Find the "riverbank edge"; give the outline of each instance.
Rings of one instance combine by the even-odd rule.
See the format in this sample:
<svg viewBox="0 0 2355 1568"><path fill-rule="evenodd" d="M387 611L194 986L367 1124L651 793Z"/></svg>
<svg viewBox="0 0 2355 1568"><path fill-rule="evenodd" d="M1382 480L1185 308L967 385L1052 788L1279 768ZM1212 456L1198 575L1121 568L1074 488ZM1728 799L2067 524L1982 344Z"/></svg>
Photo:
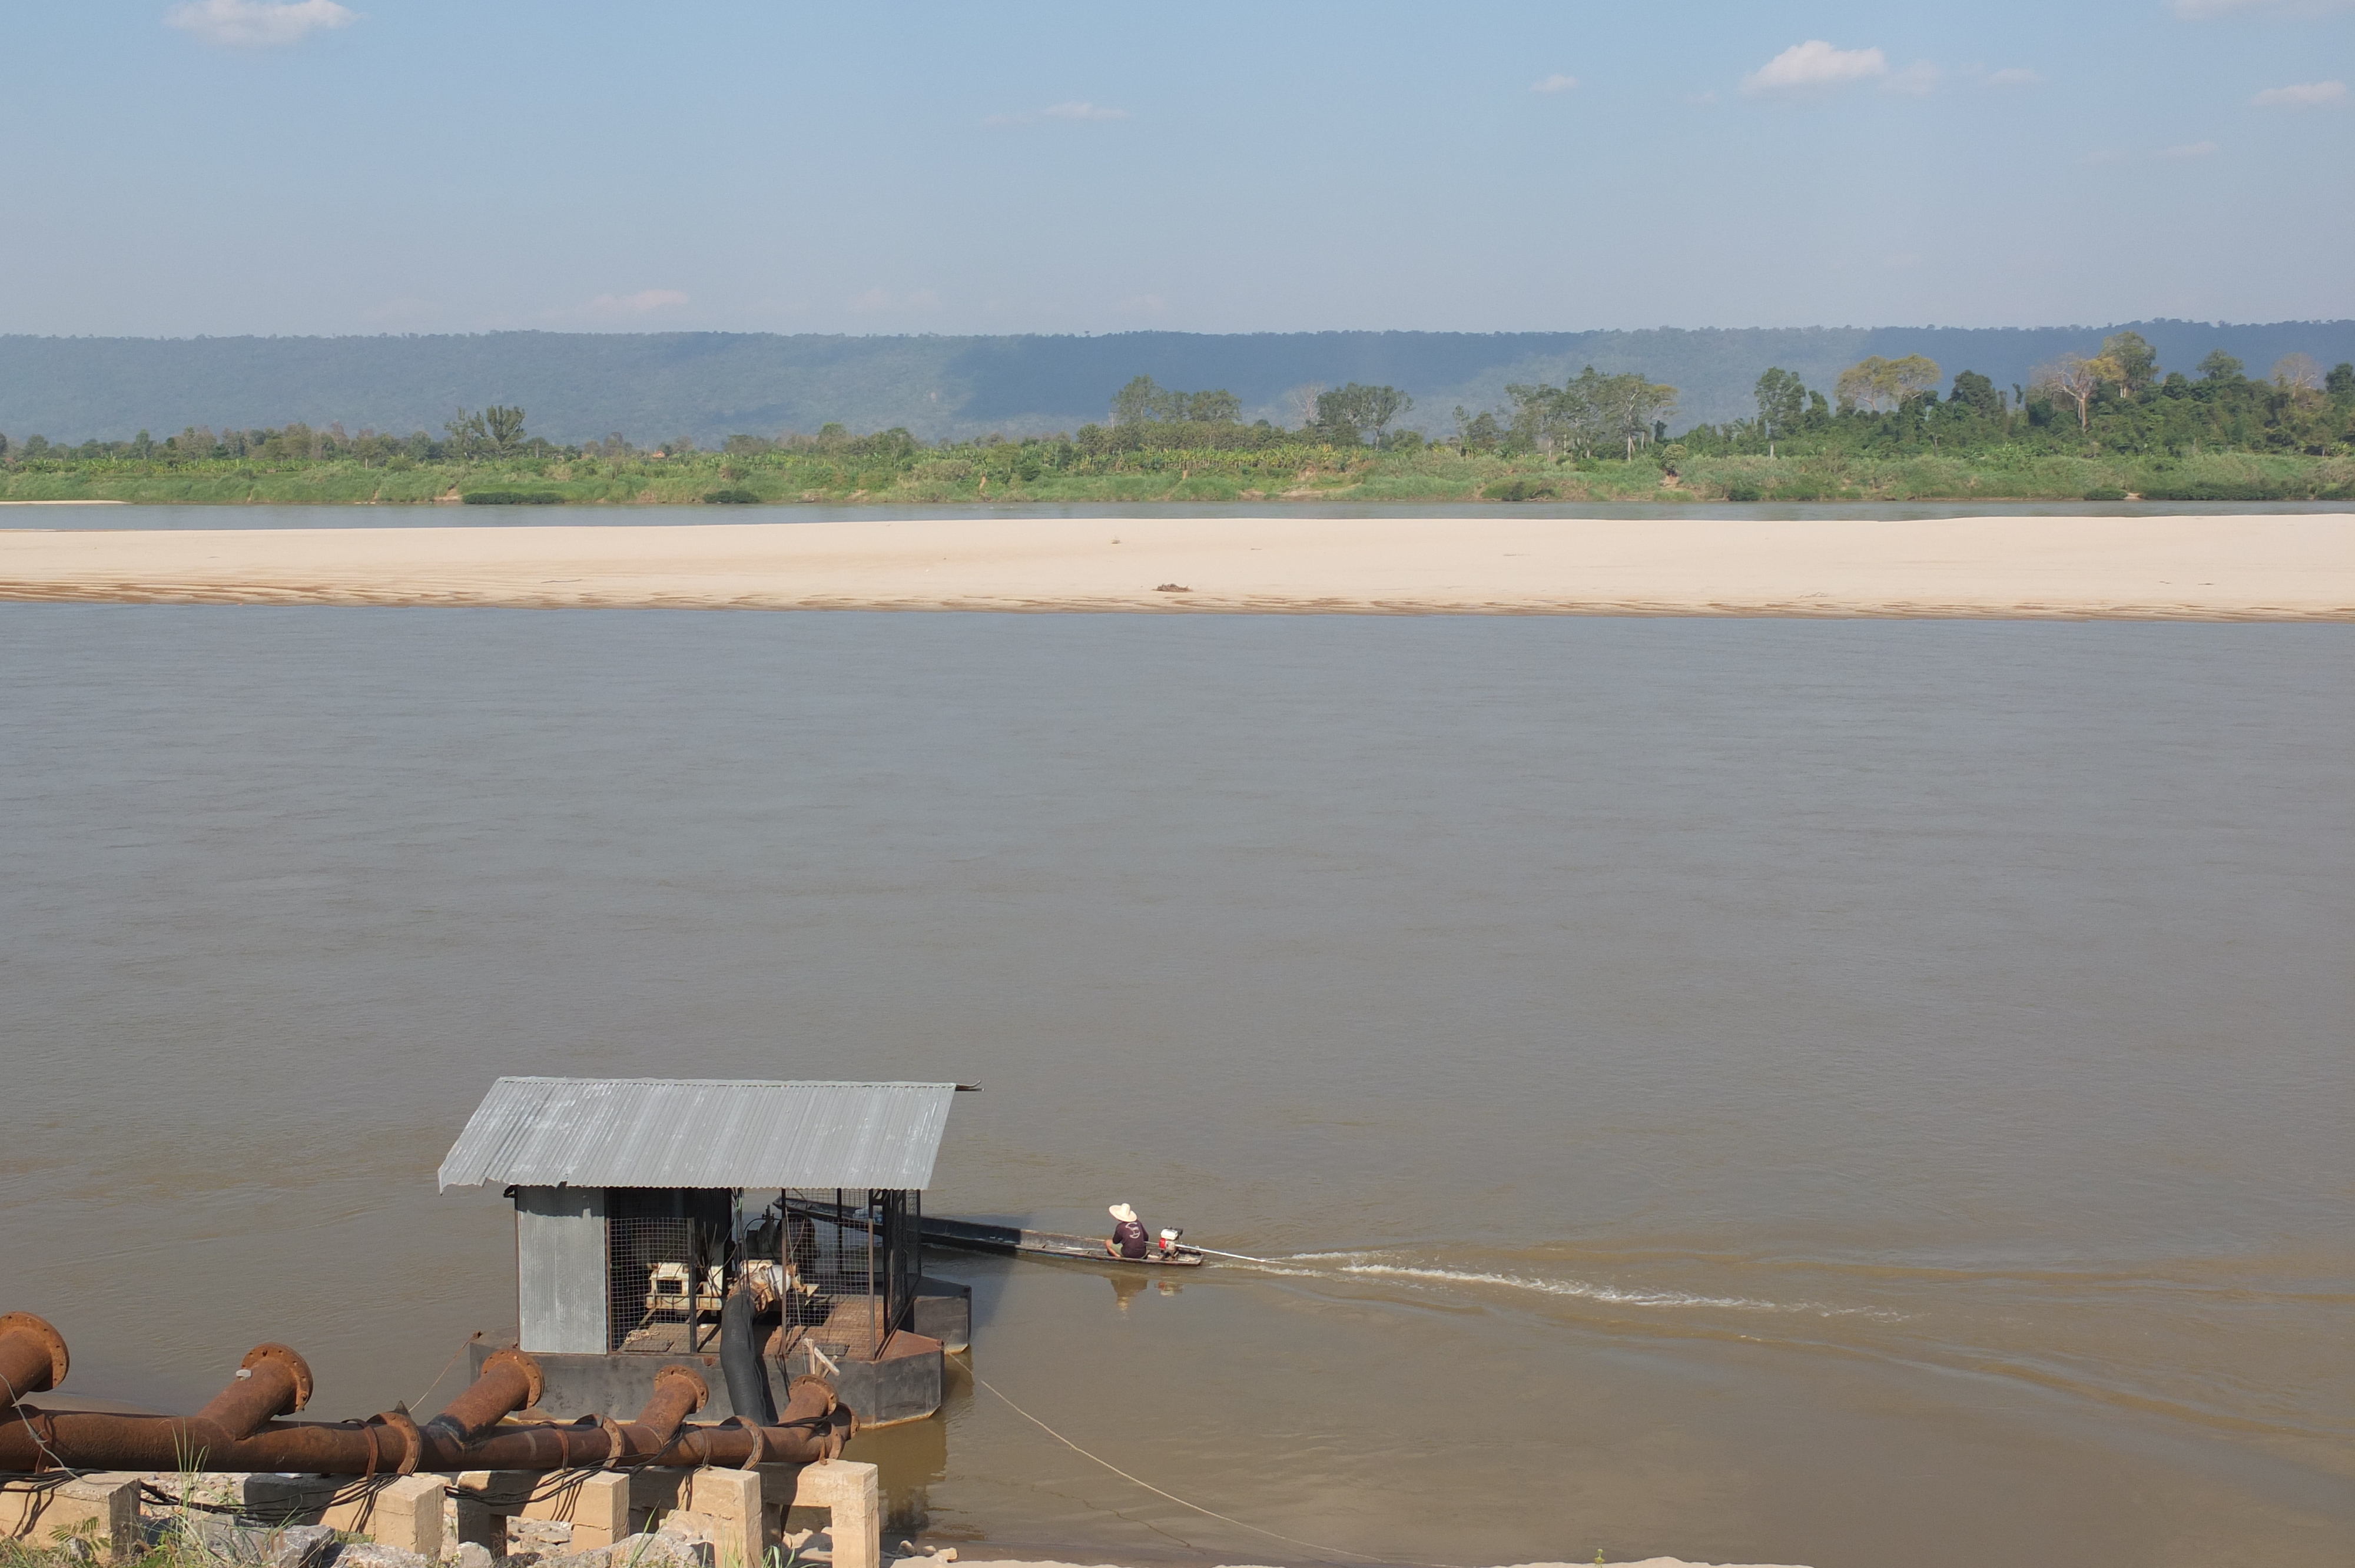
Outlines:
<svg viewBox="0 0 2355 1568"><path fill-rule="evenodd" d="M667 458L531 458L391 465L334 460L168 465L56 464L0 469L0 501L95 499L145 504L648 506L1123 504L1515 503L2012 503L2149 501L2206 504L2355 500L2355 457L2238 450L2187 455L2004 451L1992 457L1923 451L1695 455L1664 467L1656 453L1567 464L1535 454L1296 450L1274 461L1261 454L1174 450L1097 460L1118 464L1100 471L1042 466L1013 444L890 456L686 453Z"/></svg>

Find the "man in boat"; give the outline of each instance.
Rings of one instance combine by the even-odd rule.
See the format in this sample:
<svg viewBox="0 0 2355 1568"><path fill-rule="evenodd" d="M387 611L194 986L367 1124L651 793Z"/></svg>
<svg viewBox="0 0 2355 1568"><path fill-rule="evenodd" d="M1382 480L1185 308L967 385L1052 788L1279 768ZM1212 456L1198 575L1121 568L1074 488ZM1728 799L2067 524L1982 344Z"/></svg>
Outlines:
<svg viewBox="0 0 2355 1568"><path fill-rule="evenodd" d="M1110 1205L1109 1212L1116 1223L1113 1236L1106 1244L1108 1252L1125 1260L1141 1261L1147 1257L1150 1248L1148 1234L1133 1207L1124 1202Z"/></svg>

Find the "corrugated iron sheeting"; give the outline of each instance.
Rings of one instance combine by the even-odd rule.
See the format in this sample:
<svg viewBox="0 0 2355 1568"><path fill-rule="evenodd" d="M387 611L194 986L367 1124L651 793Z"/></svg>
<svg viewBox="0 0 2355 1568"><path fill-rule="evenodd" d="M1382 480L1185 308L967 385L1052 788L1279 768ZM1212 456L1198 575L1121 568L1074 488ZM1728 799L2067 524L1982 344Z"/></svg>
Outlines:
<svg viewBox="0 0 2355 1568"><path fill-rule="evenodd" d="M955 1086L950 1083L856 1083L503 1077L495 1084L450 1151L437 1174L441 1189L485 1183L623 1187L921 1189L928 1187Z"/></svg>

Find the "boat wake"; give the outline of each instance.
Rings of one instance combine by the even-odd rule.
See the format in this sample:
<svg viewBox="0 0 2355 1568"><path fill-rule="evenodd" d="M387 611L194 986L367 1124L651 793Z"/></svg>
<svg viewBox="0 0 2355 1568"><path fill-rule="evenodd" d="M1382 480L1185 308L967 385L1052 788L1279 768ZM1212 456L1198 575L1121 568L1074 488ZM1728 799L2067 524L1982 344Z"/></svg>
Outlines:
<svg viewBox="0 0 2355 1568"><path fill-rule="evenodd" d="M1350 1276L1400 1279L1441 1286L1497 1288L1594 1301L1607 1305L1649 1308L1710 1308L1751 1312L1787 1313L1828 1318L1859 1317L1884 1322L1903 1320L1905 1314L1883 1308L1835 1306L1817 1301L1776 1301L1745 1297L1720 1296L1676 1290L1629 1288L1574 1279L1551 1279L1523 1275L1449 1268L1381 1261L1381 1255L1358 1251L1298 1253L1281 1259L1258 1260L1258 1271L1282 1276L1336 1278ZM1322 1264L1330 1267L1284 1266Z"/></svg>

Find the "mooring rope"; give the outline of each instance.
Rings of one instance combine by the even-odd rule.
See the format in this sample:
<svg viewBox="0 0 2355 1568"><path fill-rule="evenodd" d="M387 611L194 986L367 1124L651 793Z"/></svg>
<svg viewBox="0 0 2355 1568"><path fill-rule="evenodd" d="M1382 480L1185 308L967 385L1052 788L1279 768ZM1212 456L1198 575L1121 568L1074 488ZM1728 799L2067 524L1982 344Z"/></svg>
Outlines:
<svg viewBox="0 0 2355 1568"><path fill-rule="evenodd" d="M1005 1403L1018 1414L1074 1452L1146 1490L1195 1512L1258 1534L1308 1549L1318 1553L1334 1554L1365 1563L1398 1563L1400 1568L1444 1568L1444 1564L1400 1563L1400 1560L1378 1557L1294 1537L1241 1520L1179 1497L1145 1480L1074 1443L1026 1409L974 1372L974 1381Z"/></svg>
<svg viewBox="0 0 2355 1568"><path fill-rule="evenodd" d="M475 1330L461 1344L449 1359L426 1391L402 1408L412 1413L421 1406L459 1359L474 1342L483 1337L483 1330Z"/></svg>

